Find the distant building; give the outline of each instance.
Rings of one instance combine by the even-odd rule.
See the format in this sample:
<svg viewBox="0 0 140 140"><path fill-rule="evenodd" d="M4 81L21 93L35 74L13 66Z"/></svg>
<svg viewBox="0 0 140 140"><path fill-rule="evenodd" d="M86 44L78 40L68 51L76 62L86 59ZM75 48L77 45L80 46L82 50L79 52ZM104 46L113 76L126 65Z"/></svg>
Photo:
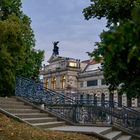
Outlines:
<svg viewBox="0 0 140 140"><path fill-rule="evenodd" d="M49 89L56 90L58 92L66 93L68 92L72 92L77 93L78 89L77 88L77 82L78 84L77 78L78 74L80 71L80 61L72 58L68 58L59 56L51 56L51 57L48 62L49 62L49 65L46 65L44 68L44 73L43 71L44 79L44 86L47 88L51 88Z"/></svg>
<svg viewBox="0 0 140 140"><path fill-rule="evenodd" d="M43 76L43 82L45 87L56 91L57 92L63 93L70 96L75 98L86 99L93 99L97 98L99 100L106 101L104 100L114 101L118 103L118 106L124 105L125 106L130 106L135 107L140 106L140 101L137 100L139 99L132 99L132 101L129 101L126 96L126 94L120 95L115 90L113 94L109 93L108 87L105 83L103 75L103 73L100 69L101 67L101 63L97 63L96 61L92 60L86 60L81 62L81 61L77 59L59 56L59 52L57 52L57 56L55 52L53 52L52 55L48 61L49 64L44 66L43 71L42 69L41 73Z"/></svg>

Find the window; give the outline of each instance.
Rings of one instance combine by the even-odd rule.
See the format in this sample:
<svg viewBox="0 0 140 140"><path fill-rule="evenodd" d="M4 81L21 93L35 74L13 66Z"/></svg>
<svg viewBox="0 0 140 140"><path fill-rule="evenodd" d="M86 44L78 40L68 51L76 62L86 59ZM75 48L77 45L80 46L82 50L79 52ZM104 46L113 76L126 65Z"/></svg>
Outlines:
<svg viewBox="0 0 140 140"><path fill-rule="evenodd" d="M61 83L62 81L62 89L66 88L65 87L66 76L65 78L65 76L62 76Z"/></svg>
<svg viewBox="0 0 140 140"><path fill-rule="evenodd" d="M69 66L72 67L77 67L77 63L75 62L69 62Z"/></svg>
<svg viewBox="0 0 140 140"><path fill-rule="evenodd" d="M48 88L48 79L46 79L45 82L45 88Z"/></svg>
<svg viewBox="0 0 140 140"><path fill-rule="evenodd" d="M51 83L52 81L52 89L55 90L56 88L56 79L57 78L53 77Z"/></svg>
<svg viewBox="0 0 140 140"><path fill-rule="evenodd" d="M93 86L97 86L97 80L89 80L91 81L87 81L87 87Z"/></svg>

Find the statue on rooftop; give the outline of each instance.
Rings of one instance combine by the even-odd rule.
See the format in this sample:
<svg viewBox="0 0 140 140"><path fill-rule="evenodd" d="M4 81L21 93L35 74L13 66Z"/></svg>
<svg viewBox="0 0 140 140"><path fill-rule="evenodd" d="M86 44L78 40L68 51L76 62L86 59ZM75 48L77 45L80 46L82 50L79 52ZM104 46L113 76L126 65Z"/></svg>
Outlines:
<svg viewBox="0 0 140 140"><path fill-rule="evenodd" d="M54 47L53 50L53 55L57 56L58 54L59 56L59 47L56 45L60 42L58 41L54 41L56 42L53 42Z"/></svg>

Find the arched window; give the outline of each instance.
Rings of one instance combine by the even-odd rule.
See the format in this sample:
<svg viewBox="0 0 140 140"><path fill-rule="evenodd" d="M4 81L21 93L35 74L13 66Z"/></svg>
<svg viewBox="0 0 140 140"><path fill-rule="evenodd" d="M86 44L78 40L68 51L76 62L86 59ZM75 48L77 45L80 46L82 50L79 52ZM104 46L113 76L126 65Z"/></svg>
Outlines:
<svg viewBox="0 0 140 140"><path fill-rule="evenodd" d="M127 96L127 107L132 107L132 102L131 98L128 98Z"/></svg>
<svg viewBox="0 0 140 140"><path fill-rule="evenodd" d="M119 94L118 92L118 106L121 107L122 107L122 94Z"/></svg>
<svg viewBox="0 0 140 140"><path fill-rule="evenodd" d="M95 92L94 95L94 106L97 106L97 96Z"/></svg>
<svg viewBox="0 0 140 140"><path fill-rule="evenodd" d="M46 79L45 82L45 88L48 88L48 79Z"/></svg>
<svg viewBox="0 0 140 140"><path fill-rule="evenodd" d="M56 88L56 77L52 77L52 82L51 80L52 84L52 89L55 90Z"/></svg>
<svg viewBox="0 0 140 140"><path fill-rule="evenodd" d="M109 93L109 103L111 107L114 107L113 100L114 102L114 94L113 93Z"/></svg>
<svg viewBox="0 0 140 140"><path fill-rule="evenodd" d="M62 89L66 88L65 87L65 83L66 79L65 75L63 76L62 77L61 81L62 85Z"/></svg>
<svg viewBox="0 0 140 140"><path fill-rule="evenodd" d="M101 95L101 106L104 106L105 104L105 94L103 92Z"/></svg>

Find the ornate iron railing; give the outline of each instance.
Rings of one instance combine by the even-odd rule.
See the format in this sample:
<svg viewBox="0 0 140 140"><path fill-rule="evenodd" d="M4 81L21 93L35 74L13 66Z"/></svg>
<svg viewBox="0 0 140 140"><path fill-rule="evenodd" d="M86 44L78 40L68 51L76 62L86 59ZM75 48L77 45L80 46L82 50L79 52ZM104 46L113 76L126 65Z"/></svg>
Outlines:
<svg viewBox="0 0 140 140"><path fill-rule="evenodd" d="M60 93L55 92L49 89L44 88L43 84L38 82L36 82L33 80L29 79L19 76L17 76L16 79L16 83L15 94L16 96L20 96L26 99L31 102L38 104L46 104L50 105L55 104L70 104L75 102L75 101L68 97L67 97Z"/></svg>
<svg viewBox="0 0 140 140"><path fill-rule="evenodd" d="M45 108L46 109L51 112L55 113L55 114L76 124L86 125L105 124L103 125L110 124L116 124L121 127L133 132L134 133L139 134L140 132L140 112L138 112L130 108L128 108L124 106L119 107L118 103L111 101L103 101L95 99L91 100L73 100L72 98L68 97L63 94L55 92L49 89L45 89L41 83L36 83L35 81L25 78L18 76L16 79L16 85L15 92L16 96L19 96L35 104L40 104L38 105L44 104Z"/></svg>

